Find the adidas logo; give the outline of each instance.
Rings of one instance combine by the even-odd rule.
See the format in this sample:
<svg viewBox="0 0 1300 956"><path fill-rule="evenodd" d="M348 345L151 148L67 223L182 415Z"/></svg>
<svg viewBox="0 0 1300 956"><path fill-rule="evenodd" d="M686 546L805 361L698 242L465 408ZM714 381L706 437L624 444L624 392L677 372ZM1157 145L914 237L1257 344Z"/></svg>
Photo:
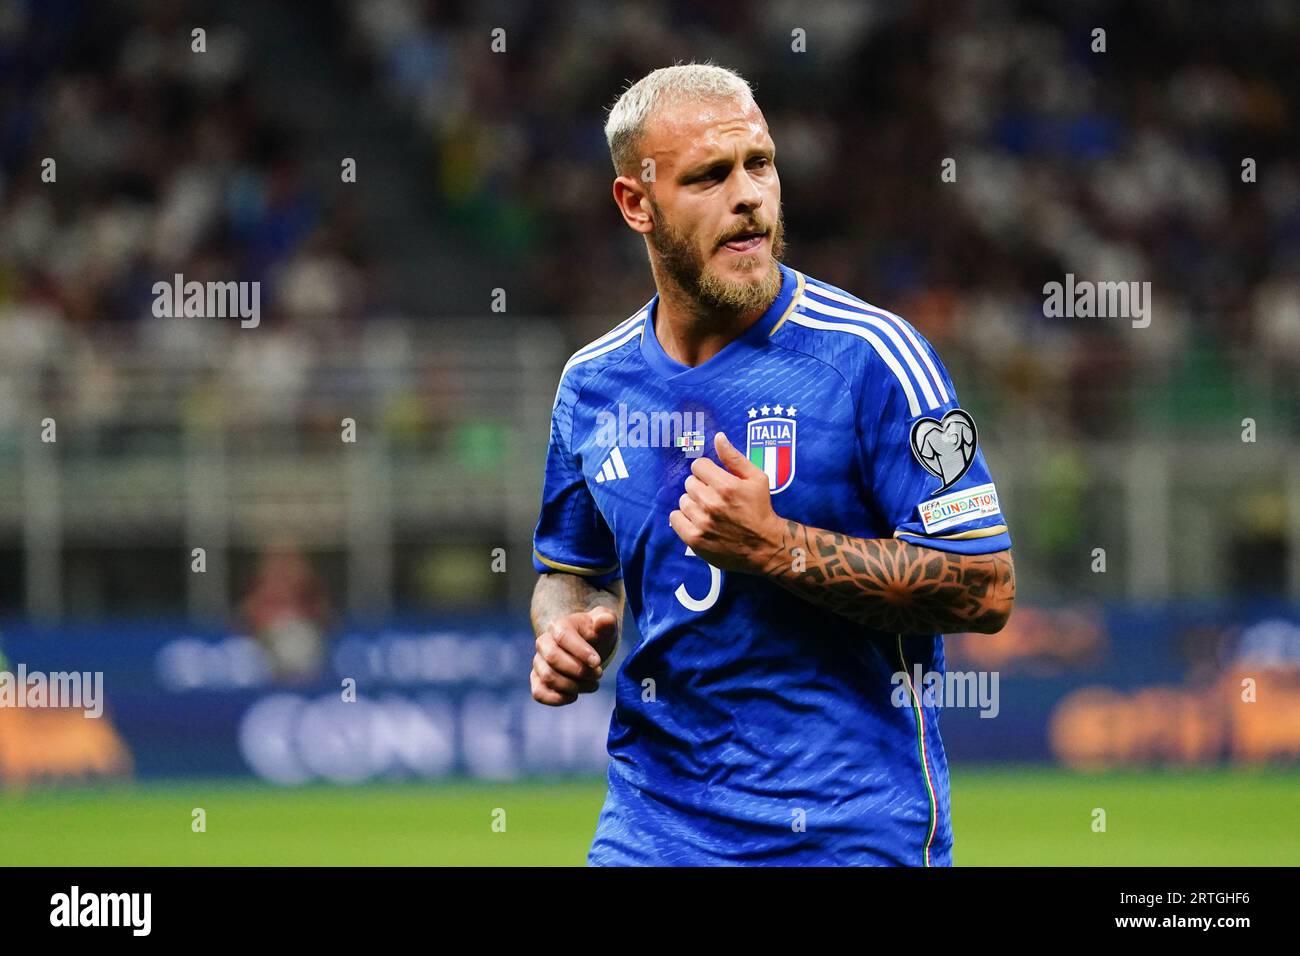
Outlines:
<svg viewBox="0 0 1300 956"><path fill-rule="evenodd" d="M596 483L601 483L629 477L629 473L619 448L615 446L595 477Z"/></svg>

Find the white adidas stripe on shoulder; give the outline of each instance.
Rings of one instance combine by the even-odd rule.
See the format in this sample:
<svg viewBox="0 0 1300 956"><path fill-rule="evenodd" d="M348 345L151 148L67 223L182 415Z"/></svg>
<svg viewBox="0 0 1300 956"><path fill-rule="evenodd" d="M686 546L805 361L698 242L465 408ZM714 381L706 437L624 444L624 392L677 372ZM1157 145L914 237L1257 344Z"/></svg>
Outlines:
<svg viewBox="0 0 1300 956"><path fill-rule="evenodd" d="M821 314L836 318L862 322L882 332L893 344L897 352L906 362L916 382L920 385L929 408L936 408L940 405L930 378L922 369L916 357L909 346L905 343L894 325L879 317L864 313L826 305L805 295L803 302L806 308Z"/></svg>
<svg viewBox="0 0 1300 956"><path fill-rule="evenodd" d="M572 368L603 355L620 347L641 334L647 312L644 308L636 314L593 342L574 353L563 368L557 388L555 401L557 401L565 377Z"/></svg>
<svg viewBox="0 0 1300 956"><path fill-rule="evenodd" d="M564 368L564 373L568 372L571 368L618 348L631 339L639 335L643 326L643 322L638 322L630 326L621 327L622 331L618 330L598 340L587 350L581 350L569 359Z"/></svg>
<svg viewBox="0 0 1300 956"><path fill-rule="evenodd" d="M790 317L790 322L807 328L846 332L860 337L868 341L895 375L903 389L908 401L910 411L913 418L921 413L920 403L914 387L910 378L896 357L876 334L863 325L831 322L800 314L795 314ZM932 404L931 408L938 407Z"/></svg>
<svg viewBox="0 0 1300 956"><path fill-rule="evenodd" d="M897 314L827 288L811 280L805 290L858 311L865 322L869 316L881 322L886 322L901 332L911 344L928 370L941 402L945 404L950 400L943 380L928 351L922 344L912 327ZM929 390L910 354L899 346L928 395ZM833 307L825 306L817 311Z"/></svg>
<svg viewBox="0 0 1300 956"><path fill-rule="evenodd" d="M632 325L645 317L647 309L644 307L603 334L595 340L581 347L570 357L570 361L581 356L599 346L604 344L621 335Z"/></svg>

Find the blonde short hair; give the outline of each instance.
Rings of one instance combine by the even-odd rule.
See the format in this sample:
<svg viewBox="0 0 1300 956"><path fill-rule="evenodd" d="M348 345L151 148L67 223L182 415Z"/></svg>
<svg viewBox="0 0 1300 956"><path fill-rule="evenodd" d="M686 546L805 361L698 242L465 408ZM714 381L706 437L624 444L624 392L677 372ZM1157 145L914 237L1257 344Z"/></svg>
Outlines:
<svg viewBox="0 0 1300 956"><path fill-rule="evenodd" d="M735 71L706 62L675 65L654 70L627 88L610 109L605 128L605 133L616 174L630 174L638 166L637 150L649 119L656 109L667 104L693 100L724 99L738 98L753 102L753 92L747 81Z"/></svg>

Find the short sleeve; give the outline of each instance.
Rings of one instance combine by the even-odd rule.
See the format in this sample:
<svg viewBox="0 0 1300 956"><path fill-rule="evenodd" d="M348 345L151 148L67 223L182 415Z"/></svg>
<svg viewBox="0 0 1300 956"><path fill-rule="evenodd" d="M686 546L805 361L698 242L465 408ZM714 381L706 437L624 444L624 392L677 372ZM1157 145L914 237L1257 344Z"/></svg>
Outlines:
<svg viewBox="0 0 1300 956"><path fill-rule="evenodd" d="M971 414L960 406L952 381L932 346L907 325L907 349L872 357L877 362L860 392L858 414L859 439L870 498L875 501L894 537L938 550L969 554L986 554L1011 548L1011 541L997 491L980 446L978 428Z"/></svg>
<svg viewBox="0 0 1300 956"><path fill-rule="evenodd" d="M539 573L571 573L589 578L596 587L603 587L622 576L614 536L598 509L582 474L570 450L572 411L571 399L562 384L552 415L541 508L533 539L533 565Z"/></svg>

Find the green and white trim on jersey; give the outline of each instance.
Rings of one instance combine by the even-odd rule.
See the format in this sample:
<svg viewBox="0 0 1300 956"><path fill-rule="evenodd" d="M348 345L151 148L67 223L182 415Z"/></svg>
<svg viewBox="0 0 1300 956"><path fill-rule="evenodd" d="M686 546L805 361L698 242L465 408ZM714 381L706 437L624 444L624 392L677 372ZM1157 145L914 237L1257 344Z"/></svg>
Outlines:
<svg viewBox="0 0 1300 956"><path fill-rule="evenodd" d="M897 647L900 663L909 692L917 730L918 751L930 807L930 819L923 851L923 865L927 867L931 866L931 847L936 833L938 816L936 795L927 754L924 714L920 699L912 682L902 643L902 634L896 634Z"/></svg>

